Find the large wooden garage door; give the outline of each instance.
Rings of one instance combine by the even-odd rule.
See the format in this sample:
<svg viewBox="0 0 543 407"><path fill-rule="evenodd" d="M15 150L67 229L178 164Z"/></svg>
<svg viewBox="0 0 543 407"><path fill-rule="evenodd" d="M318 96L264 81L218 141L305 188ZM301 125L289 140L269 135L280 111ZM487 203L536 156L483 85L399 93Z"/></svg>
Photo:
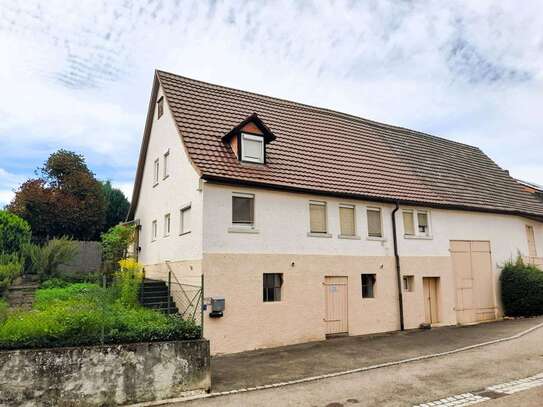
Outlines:
<svg viewBox="0 0 543 407"><path fill-rule="evenodd" d="M457 319L458 323L463 324L492 320L496 318L496 312L490 243L486 241L451 241L450 244L453 268L456 282L456 305Z"/></svg>

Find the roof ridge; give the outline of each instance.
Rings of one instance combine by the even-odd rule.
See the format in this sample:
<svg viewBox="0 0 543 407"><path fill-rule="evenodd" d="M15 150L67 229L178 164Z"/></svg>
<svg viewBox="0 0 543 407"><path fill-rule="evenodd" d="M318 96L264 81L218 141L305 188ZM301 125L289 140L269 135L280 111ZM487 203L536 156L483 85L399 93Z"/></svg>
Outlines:
<svg viewBox="0 0 543 407"><path fill-rule="evenodd" d="M318 111L347 119L353 119L371 125L387 129L400 130L415 135L459 145L480 151L479 147L442 137L396 125L381 122L328 108L316 106L283 98L263 94L227 86L188 77L167 71L156 69L156 73L161 73L179 78L186 81L195 82L205 86L209 86L229 91L239 92L248 96L256 96L272 100L274 102L290 104L300 109Z"/></svg>

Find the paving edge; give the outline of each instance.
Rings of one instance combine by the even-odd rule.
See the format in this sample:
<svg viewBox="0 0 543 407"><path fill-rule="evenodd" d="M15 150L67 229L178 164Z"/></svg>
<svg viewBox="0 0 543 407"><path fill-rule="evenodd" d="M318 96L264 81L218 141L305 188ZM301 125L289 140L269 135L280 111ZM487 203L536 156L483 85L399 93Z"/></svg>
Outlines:
<svg viewBox="0 0 543 407"><path fill-rule="evenodd" d="M160 400L134 404L127 407L149 407L160 406L173 403L187 402L200 399L211 398L242 393L253 391L269 389L310 382L330 378L356 373L369 371L392 366L401 365L413 362L445 356L500 343L518 339L538 329L543 327L543 322L512 336L493 340L447 351L384 363L343 371L314 376L283 382L233 390L220 392L205 393L192 396Z"/></svg>

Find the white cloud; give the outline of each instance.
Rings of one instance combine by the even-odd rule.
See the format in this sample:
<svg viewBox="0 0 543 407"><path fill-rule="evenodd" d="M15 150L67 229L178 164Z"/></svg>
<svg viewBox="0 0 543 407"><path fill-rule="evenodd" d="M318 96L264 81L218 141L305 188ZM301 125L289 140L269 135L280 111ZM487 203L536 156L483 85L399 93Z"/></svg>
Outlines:
<svg viewBox="0 0 543 407"><path fill-rule="evenodd" d="M479 146L500 164L529 180L543 183L543 165L539 156L543 148L543 123L539 117L543 99L543 17L539 2L494 1L424 2L330 2L322 1L295 3L286 0L270 2L169 2L157 0L127 2L97 1L66 2L61 0L44 2L31 1L5 2L0 6L0 51L7 64L0 64L0 86L5 97L0 100L0 163L14 173L28 175L54 150L62 146L84 153L100 178L110 178L127 188L133 178L154 68L159 68L208 81L305 102L424 131Z"/></svg>

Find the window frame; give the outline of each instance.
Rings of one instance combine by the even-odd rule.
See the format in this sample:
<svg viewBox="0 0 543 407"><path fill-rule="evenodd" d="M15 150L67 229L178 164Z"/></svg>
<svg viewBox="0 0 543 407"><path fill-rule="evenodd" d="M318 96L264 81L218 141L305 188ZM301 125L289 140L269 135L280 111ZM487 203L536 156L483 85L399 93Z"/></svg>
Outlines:
<svg viewBox="0 0 543 407"><path fill-rule="evenodd" d="M170 149L168 149L163 155L163 177L162 179L164 180L169 177L169 166L168 166L170 154Z"/></svg>
<svg viewBox="0 0 543 407"><path fill-rule="evenodd" d="M249 133L242 132L240 135L240 150L241 148L240 155L241 161L246 162L262 164L266 163L265 162L265 141L263 135L257 135ZM261 159L247 156L245 152L246 150L245 146L246 144L246 140L251 141L255 141L260 143L260 150L261 156L260 158Z"/></svg>
<svg viewBox="0 0 543 407"><path fill-rule="evenodd" d="M163 236L164 237L168 237L171 233L171 214L169 213L165 214L164 217Z"/></svg>
<svg viewBox="0 0 543 407"><path fill-rule="evenodd" d="M340 232L338 236L340 238L348 238L346 239L353 238L358 238L357 232L358 232L357 222L356 205L352 204L346 204L340 203L338 207L339 226ZM342 224L341 217L341 208L348 209L352 209L353 213L353 234L344 234L341 228Z"/></svg>
<svg viewBox="0 0 543 407"><path fill-rule="evenodd" d="M384 240L385 238L383 219L383 211L381 207L372 206L368 206L367 208L366 206L366 230L367 238L370 240ZM369 224L369 219L368 212L371 212L369 211L377 212L379 213L380 223L380 236L370 235Z"/></svg>
<svg viewBox="0 0 543 407"><path fill-rule="evenodd" d="M162 95L157 101L157 120L161 118L164 113L164 98Z"/></svg>
<svg viewBox="0 0 543 407"><path fill-rule="evenodd" d="M282 287L284 284L284 278L283 273L263 273L262 285L263 289L262 296L263 303L277 303L282 301L283 299ZM279 276L279 282L280 280L279 286L266 287L266 276L270 275L275 276L275 275ZM273 290L273 299L269 299L269 292L265 290ZM276 291L274 290L278 290L279 294L277 300ZM275 277L274 280L275 282Z"/></svg>
<svg viewBox="0 0 543 407"><path fill-rule="evenodd" d="M402 278L402 287L403 291L407 293L414 292L415 280L414 275L403 275Z"/></svg>
<svg viewBox="0 0 543 407"><path fill-rule="evenodd" d="M153 242L157 240L158 236L158 224L156 219L155 218L152 222L151 229L151 242Z"/></svg>
<svg viewBox="0 0 543 407"><path fill-rule="evenodd" d="M231 196L231 223L232 227L237 228L245 228L254 229L256 221L255 210L255 206L256 206L255 202L256 198L255 199L255 194L247 193L241 193L233 192ZM251 199L252 204L251 207L251 222L238 222L234 221L234 198L242 198Z"/></svg>
<svg viewBox="0 0 543 407"><path fill-rule="evenodd" d="M361 281L361 298L364 299L372 299L376 298L376 285L377 275L374 273L362 273L360 283ZM369 276L372 278L371 291L371 296L365 296L364 293L364 287L368 287L364 283L364 276Z"/></svg>
<svg viewBox="0 0 543 407"><path fill-rule="evenodd" d="M153 186L154 186L158 185L159 181L160 173L160 162L159 158L158 158L154 160L153 173Z"/></svg>
<svg viewBox="0 0 543 407"><path fill-rule="evenodd" d="M308 220L309 218L309 230L308 235L313 236L329 236L328 211L328 205L326 201L309 200L308 205L309 215ZM311 227L311 205L320 206L324 208L324 231L313 231Z"/></svg>
<svg viewBox="0 0 543 407"><path fill-rule="evenodd" d="M189 218L190 216L191 210L191 205L189 202L189 204L182 206L179 211L180 219L180 230L179 235L184 235L190 233L192 229L191 226L190 218L189 219L189 225L188 229L185 230L185 215L188 211L189 213Z"/></svg>
<svg viewBox="0 0 543 407"><path fill-rule="evenodd" d="M431 211L428 209L408 208L402 210L402 219L403 235L405 239L433 239L432 230L433 232L431 217ZM411 213L413 218L413 222L414 234L405 234L405 228L404 213ZM427 229L428 229L426 233L419 231L419 214L426 214L427 224Z"/></svg>

